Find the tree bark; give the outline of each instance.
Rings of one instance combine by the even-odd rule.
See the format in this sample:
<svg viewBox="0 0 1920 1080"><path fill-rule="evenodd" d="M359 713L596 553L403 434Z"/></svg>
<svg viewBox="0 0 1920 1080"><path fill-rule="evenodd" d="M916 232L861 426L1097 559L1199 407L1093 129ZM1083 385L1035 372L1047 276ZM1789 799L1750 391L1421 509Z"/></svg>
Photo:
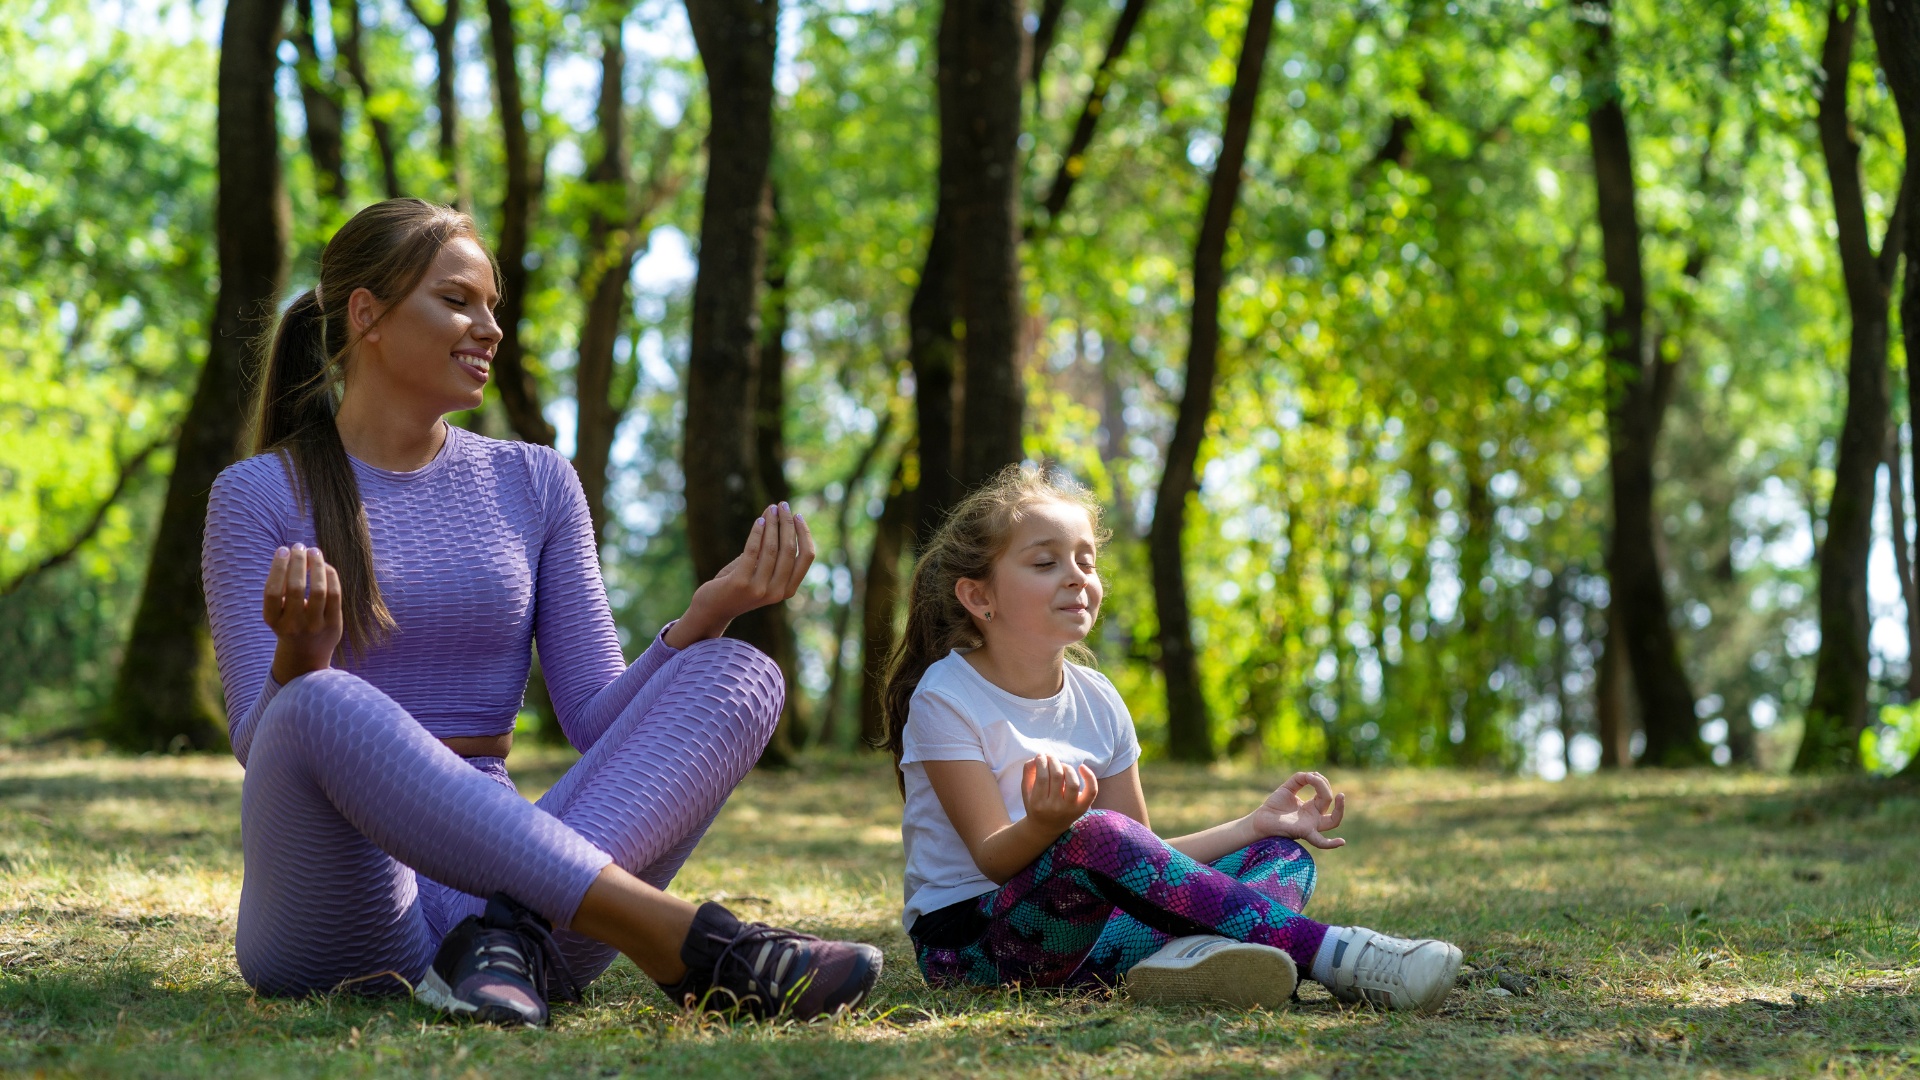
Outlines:
<svg viewBox="0 0 1920 1080"><path fill-rule="evenodd" d="M915 494L904 486L905 450L893 470L870 550L862 606L862 687L860 705L861 738L864 745L877 748L886 745L887 731L882 706L886 668L895 647L895 620L900 590L899 565L907 540Z"/></svg>
<svg viewBox="0 0 1920 1080"><path fill-rule="evenodd" d="M601 535L606 519L605 493L611 447L626 404L612 401L615 345L627 305L627 286L636 249L628 225L628 175L623 93L624 61L620 22L615 20L602 32L602 77L598 108L599 155L585 178L592 187L580 288L585 304L576 365L577 424L574 463L584 490L597 538Z"/></svg>
<svg viewBox="0 0 1920 1080"><path fill-rule="evenodd" d="M1019 0L947 0L942 18L952 20L953 64L942 66L938 80L942 97L942 186L951 186L951 218L956 239L955 277L964 353L959 478L964 486L973 486L1023 458L1021 437L1024 398L1018 363L1023 307L1018 254L1017 185L1024 44Z"/></svg>
<svg viewBox="0 0 1920 1080"><path fill-rule="evenodd" d="M874 434L845 478L836 510L836 528L837 548L834 559L835 565L849 570L853 592L845 604L838 606L833 618L833 648L829 662L829 686L810 735L810 744L831 746L838 735L838 720L841 710L846 665L842 660L853 607L863 592L864 574L852 575L851 547L848 542L849 520L852 505L868 472L891 433L891 414L883 412Z"/></svg>
<svg viewBox="0 0 1920 1080"><path fill-rule="evenodd" d="M1065 209L1075 183L1084 170L1086 151L1090 145L1112 83L1114 66L1125 53L1135 28L1148 7L1149 0L1128 0L1117 19L1104 56L1096 71L1075 128L1035 221L1027 226L1026 236L1031 239L1050 228Z"/></svg>
<svg viewBox="0 0 1920 1080"><path fill-rule="evenodd" d="M495 83L503 130L505 180L497 255L502 277L502 295L496 314L503 333L493 361L493 378L514 433L524 441L551 446L556 433L542 412L537 381L526 363L520 332L532 276L527 264L533 213L544 171L533 159L525 115L511 0L487 0L491 49L495 68Z"/></svg>
<svg viewBox="0 0 1920 1080"><path fill-rule="evenodd" d="M1675 767L1702 764L1709 758L1699 734L1693 689L1678 655L1658 547L1654 468L1656 446L1674 371L1646 329L1646 296L1630 137L1615 71L1610 0L1593 5L1586 54L1590 82L1588 120L1608 296L1605 314L1610 479L1614 521L1607 561L1612 597L1624 634L1610 645L1624 645L1647 734L1642 763Z"/></svg>
<svg viewBox="0 0 1920 1080"><path fill-rule="evenodd" d="M925 261L908 312L910 338L909 361L915 376L915 406L917 429L918 480L911 531L916 545L928 541L958 496L955 379L960 346L954 335L955 318L954 239L949 210L938 210Z"/></svg>
<svg viewBox="0 0 1920 1080"><path fill-rule="evenodd" d="M1841 262L1851 318L1847 402L1819 566L1820 648L1816 659L1814 689L1806 710L1805 733L1793 766L1796 773L1858 768L1858 736L1868 722L1869 673L1867 571L1877 468L1883 458L1890 407L1887 362L1891 286L1904 235L1905 183L1878 253L1872 248L1859 169L1860 146L1850 128L1847 109L1849 73L1860 8L1852 5L1843 17L1837 0L1830 6L1822 62L1826 80L1818 114L1818 127L1832 192Z"/></svg>
<svg viewBox="0 0 1920 1080"><path fill-rule="evenodd" d="M1051 49L1059 21L1066 5L1066 0L1043 0L1036 22L1035 29L1028 45L1029 65L1029 76L1033 84L1037 110L1042 97L1042 81L1046 59Z"/></svg>
<svg viewBox="0 0 1920 1080"><path fill-rule="evenodd" d="M336 33L337 56L345 62L349 73L361 95L362 103L380 159L386 198L403 198L404 188L399 179L394 138L390 122L375 113L371 105L375 95L361 49L361 14L357 1L334 6L337 27L343 27L343 31Z"/></svg>
<svg viewBox="0 0 1920 1080"><path fill-rule="evenodd" d="M225 741L199 567L208 493L216 474L236 459L242 428L250 342L270 315L287 279L290 214L282 181L274 86L284 0L230 0L224 16L218 74L218 188L216 218L220 288L211 324L209 351L176 444L174 466L139 605L104 728L113 741L132 749L158 749L181 745L207 750Z"/></svg>
<svg viewBox="0 0 1920 1080"><path fill-rule="evenodd" d="M1910 645L1909 672L1906 689L1909 701L1916 700L1916 690L1920 690L1920 658L1911 654L1911 643L1920 642L1920 585L1916 584L1910 544L1907 539L1907 513L1902 468L1900 425L1896 422L1889 422L1885 459L1889 474L1890 531L1896 572L1906 613L1907 629Z"/></svg>
<svg viewBox="0 0 1920 1080"><path fill-rule="evenodd" d="M301 93L309 151L314 165L318 193L323 201L337 203L346 196L347 186L344 169L343 129L344 111L339 88L322 74L318 49L313 29L313 0L295 0L295 23L292 38L297 49L296 77Z"/></svg>
<svg viewBox="0 0 1920 1080"><path fill-rule="evenodd" d="M1870 17L1880 62L1901 117L1907 151L1908 209L1905 238L1906 269L1900 306L1902 330L1908 366L1909 416L1920 419L1920 379L1915 377L1916 358L1920 358L1920 275L1915 272L1916 257L1920 257L1920 209L1914 208L1912 186L1920 183L1913 168L1920 143L1920 4L1904 1L1871 5ZM1910 657L1909 700L1920 694L1920 655ZM1920 486L1920 420L1916 418L1912 450L1916 484ZM1916 755L1900 774L1905 778L1920 781L1920 753ZM1910 653L1920 654L1920 630L1910 631ZM1909 626L1920 622L1909 599ZM1893 476L1897 484L1899 471L1896 465Z"/></svg>
<svg viewBox="0 0 1920 1080"><path fill-rule="evenodd" d="M1251 5L1234 83L1228 100L1222 140L1195 249L1193 280L1194 294L1185 384L1157 495L1149 546L1169 718L1169 754L1178 761L1209 761L1214 755L1207 705L1200 684L1184 570L1183 536L1188 499L1198 490L1197 459L1212 409L1216 378L1219 331L1219 305L1227 234L1237 199L1274 17L1274 4L1256 0Z"/></svg>
<svg viewBox="0 0 1920 1080"><path fill-rule="evenodd" d="M438 134L438 155L444 170L453 205L464 211L469 210L471 202L469 189L458 159L458 106L456 94L457 67L455 47L462 0L445 0L441 17L438 21L429 20L414 0L406 0L407 9L432 38L436 60L436 109L439 115Z"/></svg>
<svg viewBox="0 0 1920 1080"><path fill-rule="evenodd" d="M752 417L755 482L767 503L786 503L794 496L784 470L787 455L784 437L786 352L783 339L789 325L789 307L786 286L790 253L789 230L779 215L777 192L769 183L766 216L771 225L767 251L763 327L755 361ZM787 698L765 759L768 764L786 764L806 741L805 719L801 711L797 645L788 608L782 604L755 609L736 620L728 634L753 644L775 659L783 669Z"/></svg>
<svg viewBox="0 0 1920 1080"><path fill-rule="evenodd" d="M1606 614L1608 629L1596 661L1598 672L1595 703L1598 737L1601 744L1600 768L1604 770L1631 769L1635 760L1632 750L1632 735L1635 730L1634 710L1629 703L1631 675L1627 652L1621 645L1626 632L1616 606L1610 603Z"/></svg>

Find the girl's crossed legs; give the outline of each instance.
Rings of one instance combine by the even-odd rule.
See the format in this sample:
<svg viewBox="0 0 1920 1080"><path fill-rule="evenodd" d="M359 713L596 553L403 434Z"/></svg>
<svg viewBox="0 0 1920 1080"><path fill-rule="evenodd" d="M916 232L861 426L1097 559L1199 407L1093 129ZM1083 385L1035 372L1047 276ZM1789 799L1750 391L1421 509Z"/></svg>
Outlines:
<svg viewBox="0 0 1920 1080"><path fill-rule="evenodd" d="M930 984L1066 986L1116 982L1129 969L1175 936L1214 934L1283 949L1303 972L1309 969L1328 927L1298 914L1314 888L1314 864L1305 849L1290 839L1268 838L1207 865L1178 852L1133 819L1105 810L1085 814L1031 865L997 889L974 900L982 931L968 943L916 942L917 959Z"/></svg>
<svg viewBox="0 0 1920 1080"><path fill-rule="evenodd" d="M245 872L236 949L248 983L267 993L305 993L388 972L417 982L448 929L501 890L551 921L576 980L583 984L612 962L612 948L565 930L589 885L610 861L657 887L666 886L768 740L781 709L785 683L771 659L738 641L719 639L693 645L664 664L614 723L536 807L517 795L497 761L476 768L444 747L384 693L345 671L327 670L303 676L281 690L263 716L249 756L242 811ZM373 979L367 989L399 989L397 982Z"/></svg>

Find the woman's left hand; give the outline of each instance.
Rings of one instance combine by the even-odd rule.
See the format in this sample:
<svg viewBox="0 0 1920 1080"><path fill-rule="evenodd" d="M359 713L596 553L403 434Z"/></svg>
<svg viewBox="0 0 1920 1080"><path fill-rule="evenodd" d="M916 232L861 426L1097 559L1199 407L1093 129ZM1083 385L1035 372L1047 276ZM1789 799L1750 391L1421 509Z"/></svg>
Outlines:
<svg viewBox="0 0 1920 1080"><path fill-rule="evenodd" d="M1261 837L1278 836L1302 840L1320 849L1331 849L1346 845L1345 838L1329 838L1322 834L1339 826L1344 814L1345 793L1334 794L1327 779L1319 772L1297 772L1246 819ZM1298 799L1298 792L1307 787L1313 788L1314 796L1303 804Z"/></svg>
<svg viewBox="0 0 1920 1080"><path fill-rule="evenodd" d="M795 594L815 558L815 544L805 520L783 503L769 508L755 521L742 554L697 589L686 612L668 632L665 642L670 648L683 648L696 642L721 636L734 618L761 607L783 602Z"/></svg>

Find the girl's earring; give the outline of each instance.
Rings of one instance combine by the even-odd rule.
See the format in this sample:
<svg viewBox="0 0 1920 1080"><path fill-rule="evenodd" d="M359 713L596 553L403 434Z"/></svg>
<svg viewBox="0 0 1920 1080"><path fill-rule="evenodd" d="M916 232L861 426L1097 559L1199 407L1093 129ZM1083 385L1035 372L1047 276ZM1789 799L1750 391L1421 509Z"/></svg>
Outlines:
<svg viewBox="0 0 1920 1080"><path fill-rule="evenodd" d="M986 621L991 622L993 617L993 613L989 610L985 615Z"/></svg>

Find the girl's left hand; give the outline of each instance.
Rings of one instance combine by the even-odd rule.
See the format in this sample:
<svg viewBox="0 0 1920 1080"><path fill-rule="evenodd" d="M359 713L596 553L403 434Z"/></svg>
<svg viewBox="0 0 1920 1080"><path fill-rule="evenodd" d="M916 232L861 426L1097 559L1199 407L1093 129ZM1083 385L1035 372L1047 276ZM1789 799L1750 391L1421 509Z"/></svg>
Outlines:
<svg viewBox="0 0 1920 1080"><path fill-rule="evenodd" d="M815 544L805 520L784 504L769 507L754 523L742 554L697 589L686 613L668 632L666 645L680 649L695 642L721 636L734 618L764 606L783 602L794 595L815 559Z"/></svg>
<svg viewBox="0 0 1920 1080"><path fill-rule="evenodd" d="M1322 834L1340 825L1344 813L1345 793L1334 794L1327 779L1319 772L1297 772L1247 818L1260 837L1279 836L1305 841L1320 849L1334 849L1346 844L1345 838L1329 838ZM1314 796L1303 804L1298 799L1298 793L1305 787L1313 788Z"/></svg>

